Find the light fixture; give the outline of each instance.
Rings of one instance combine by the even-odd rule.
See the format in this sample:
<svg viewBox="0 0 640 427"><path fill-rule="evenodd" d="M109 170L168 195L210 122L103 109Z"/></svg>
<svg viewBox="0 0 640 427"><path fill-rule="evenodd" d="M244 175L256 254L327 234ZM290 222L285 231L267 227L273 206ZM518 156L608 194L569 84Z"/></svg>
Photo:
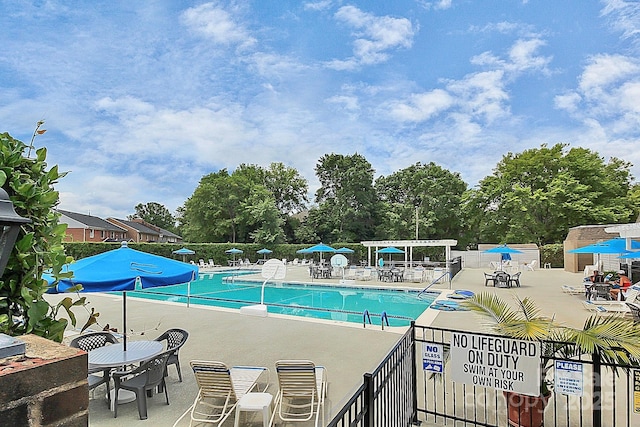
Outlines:
<svg viewBox="0 0 640 427"><path fill-rule="evenodd" d="M27 223L31 222L31 220L20 216L15 212L13 204L9 198L8 194L4 189L0 188L0 277L2 277L20 230L21 225Z"/></svg>

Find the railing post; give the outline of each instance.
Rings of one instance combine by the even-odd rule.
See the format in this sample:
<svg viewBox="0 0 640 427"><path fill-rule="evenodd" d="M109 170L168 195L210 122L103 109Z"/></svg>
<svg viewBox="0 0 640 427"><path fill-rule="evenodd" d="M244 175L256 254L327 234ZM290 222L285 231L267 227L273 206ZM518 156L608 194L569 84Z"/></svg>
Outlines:
<svg viewBox="0 0 640 427"><path fill-rule="evenodd" d="M374 427L374 417L373 402L374 398L373 381L373 377L371 373L365 373L363 379L364 385L363 400L364 398L363 405L364 414L363 421L363 427Z"/></svg>
<svg viewBox="0 0 640 427"><path fill-rule="evenodd" d="M601 375L601 361L600 354L596 352L592 354L593 367L592 380L592 394L593 392L592 401L592 427L602 427L602 404L603 400L602 398Z"/></svg>
<svg viewBox="0 0 640 427"><path fill-rule="evenodd" d="M410 346L411 352L411 371L412 379L411 383L412 395L412 404L413 412L411 418L411 424L416 425L420 424L417 417L417 378L416 355L416 341L415 336L416 332L415 327L415 321L411 321L410 332L411 336L410 338L411 342Z"/></svg>

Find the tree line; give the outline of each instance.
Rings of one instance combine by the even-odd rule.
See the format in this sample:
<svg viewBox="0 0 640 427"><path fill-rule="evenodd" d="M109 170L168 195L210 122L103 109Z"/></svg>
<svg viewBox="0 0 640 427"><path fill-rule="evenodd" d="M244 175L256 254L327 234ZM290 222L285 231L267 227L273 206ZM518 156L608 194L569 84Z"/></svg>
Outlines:
<svg viewBox="0 0 640 427"><path fill-rule="evenodd" d="M630 163L615 157L607 161L596 152L583 148L569 148L568 144L559 143L504 155L490 174L473 187L463 181L458 172L451 172L432 162L424 164L419 162L391 174L374 179L375 171L365 157L357 153L351 155L327 154L318 160L314 170L321 185L312 200L308 200L308 182L297 170L280 163L273 163L267 168L256 165L242 164L231 173L225 169L203 176L194 192L173 216L162 204L155 202L136 205L134 216L181 235L185 241L197 243L220 242L269 244L331 242L357 242L365 240L415 239L438 239L455 238L460 248L473 247L482 242L509 242L545 244L561 243L570 227L588 224L613 224L634 222L640 212L640 186L634 182Z"/></svg>

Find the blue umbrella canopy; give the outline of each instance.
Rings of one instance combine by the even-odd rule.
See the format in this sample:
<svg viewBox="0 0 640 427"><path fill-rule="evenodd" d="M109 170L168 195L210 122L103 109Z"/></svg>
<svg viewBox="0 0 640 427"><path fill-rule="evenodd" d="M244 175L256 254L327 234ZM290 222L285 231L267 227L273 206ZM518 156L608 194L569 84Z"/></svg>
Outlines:
<svg viewBox="0 0 640 427"><path fill-rule="evenodd" d="M239 249L235 248L231 248L233 249L226 250L225 253L230 254L239 254L243 253L243 251Z"/></svg>
<svg viewBox="0 0 640 427"><path fill-rule="evenodd" d="M377 251L380 254L402 254L406 253L402 250L395 247L386 247Z"/></svg>
<svg viewBox="0 0 640 427"><path fill-rule="evenodd" d="M171 253L181 255L182 257L183 262L186 262L186 256L195 254L195 251L183 247L183 248L174 251Z"/></svg>
<svg viewBox="0 0 640 427"><path fill-rule="evenodd" d="M336 252L336 249L322 243L313 246L306 249L307 253L313 253L318 252L323 253L332 252Z"/></svg>
<svg viewBox="0 0 640 427"><path fill-rule="evenodd" d="M123 291L123 313L124 347L126 351L126 338L127 334L126 319L126 291L135 290L137 282L141 288L148 288L186 283L195 279L199 273L197 266L128 248L126 242L122 242L121 247L104 253L84 258L64 266L62 272L73 272L73 278L61 279L55 287L49 288L48 293L55 293L76 291L85 292L100 292ZM48 281L52 282L54 278L48 277Z"/></svg>
<svg viewBox="0 0 640 427"><path fill-rule="evenodd" d="M323 259L322 254L325 253L335 253L336 249L330 246L321 243L318 244L308 248L297 251L299 253L304 253L302 254L311 253L316 253L316 252L320 253L320 260L321 264Z"/></svg>
<svg viewBox="0 0 640 427"><path fill-rule="evenodd" d="M627 252L626 247L626 239L620 238L615 238L603 242L599 242L575 249L569 250L568 253L574 253L581 254L579 253L604 254L621 254ZM631 240L631 249L640 249L640 242Z"/></svg>
<svg viewBox="0 0 640 427"><path fill-rule="evenodd" d="M512 253L522 253L522 251L508 247L505 243L504 245L500 245L490 249L483 251L485 253L501 253L499 254L507 253L511 254Z"/></svg>
<svg viewBox="0 0 640 427"><path fill-rule="evenodd" d="M636 259L640 258L640 251L635 251L631 252L628 252L618 257L618 258L623 259Z"/></svg>
<svg viewBox="0 0 640 427"><path fill-rule="evenodd" d="M343 247L336 250L337 253L353 253L356 252L352 249L345 247Z"/></svg>
<svg viewBox="0 0 640 427"><path fill-rule="evenodd" d="M174 251L171 253L182 255L191 255L195 254L195 251L183 247L183 248Z"/></svg>
<svg viewBox="0 0 640 427"><path fill-rule="evenodd" d="M273 251L266 248L265 248L258 250L257 253L260 254L268 254L273 252Z"/></svg>
<svg viewBox="0 0 640 427"><path fill-rule="evenodd" d="M78 285L82 286L82 292L102 292L135 290L137 280L142 288L147 288L186 283L196 279L198 272L198 267L160 256L139 251L129 248L124 241L120 248L84 258L63 267L63 272L73 272L73 277L69 279L61 279L52 292L58 292L75 291Z"/></svg>

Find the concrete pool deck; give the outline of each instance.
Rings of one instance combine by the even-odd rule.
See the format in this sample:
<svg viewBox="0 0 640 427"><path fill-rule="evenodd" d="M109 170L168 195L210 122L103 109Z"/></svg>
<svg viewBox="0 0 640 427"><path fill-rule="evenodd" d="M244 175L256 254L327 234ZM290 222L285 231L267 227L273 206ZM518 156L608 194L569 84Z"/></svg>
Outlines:
<svg viewBox="0 0 640 427"><path fill-rule="evenodd" d="M197 387L188 362L195 359L218 360L230 365L246 365L265 366L271 369L271 384L268 391L275 395L277 391L277 380L274 370L275 361L282 359L308 359L327 368L328 392L326 404L326 421L330 419L362 382L362 375L373 370L386 355L406 328L389 328L382 332L379 325L364 328L357 324L346 325L331 321L312 321L272 315L266 318L247 316L236 310L207 308L127 298L127 326L134 331L130 340L153 339L169 328L178 327L187 330L190 335L180 354L184 382L178 382L174 366L169 367L168 385L170 405L165 405L163 396L155 396L148 401L149 420L140 421L135 403L120 405L117 420L109 410L106 401L99 394L103 388L99 387L90 402L90 426L138 425L171 426L191 404L197 392ZM582 274L570 273L557 269L529 271L521 273L522 288L503 289L484 286L483 269L464 269L452 281L452 289L466 289L475 292L494 292L510 300L511 295L531 296L545 313L571 326L580 327L590 313L582 306L583 297L562 293L561 284L581 285ZM453 312L428 309L418 322L423 325L430 321L432 326L466 330L484 330L481 321L474 313L457 311ZM99 315L100 324L121 328L122 316L122 298L118 296L88 293L83 295ZM307 267L289 266L285 281L310 282ZM406 282L392 284L374 281L356 282L358 286L393 286L423 288L427 284ZM87 317L79 310L75 310L80 325ZM435 288L449 292L449 283L437 284ZM315 283L338 283L340 279L326 279ZM60 299L61 295L48 295L48 299L53 303ZM178 426L188 426L188 420L183 420ZM233 425L232 418L225 425Z"/></svg>

